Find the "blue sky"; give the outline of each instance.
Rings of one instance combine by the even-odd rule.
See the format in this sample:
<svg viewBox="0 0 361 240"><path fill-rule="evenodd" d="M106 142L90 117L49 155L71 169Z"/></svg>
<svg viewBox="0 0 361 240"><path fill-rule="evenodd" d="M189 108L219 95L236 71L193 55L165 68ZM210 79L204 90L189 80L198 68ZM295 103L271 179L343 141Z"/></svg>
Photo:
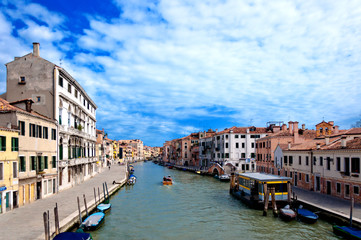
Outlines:
<svg viewBox="0 0 361 240"><path fill-rule="evenodd" d="M40 56L63 67L82 85L98 106L97 115L97 128L104 128L112 139L142 139L146 145L161 146L164 141L183 136L193 132L211 128L220 130L234 126L255 126L264 127L268 121L297 121L310 129L323 120L333 121L344 130L361 118L361 4L359 0L351 1L284 1L212 0L204 1L184 0L148 1L144 0L40 1L19 0L15 1L0 0L0 92L6 92L6 69L4 65L16 56L22 56L32 51L32 42L40 42Z"/></svg>

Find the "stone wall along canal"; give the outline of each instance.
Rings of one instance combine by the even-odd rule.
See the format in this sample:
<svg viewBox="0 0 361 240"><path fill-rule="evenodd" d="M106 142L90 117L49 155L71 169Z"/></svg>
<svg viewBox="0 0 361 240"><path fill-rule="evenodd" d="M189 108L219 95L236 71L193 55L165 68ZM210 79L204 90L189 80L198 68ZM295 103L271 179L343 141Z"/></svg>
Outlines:
<svg viewBox="0 0 361 240"><path fill-rule="evenodd" d="M240 201L232 197L229 193L229 183L224 183L210 177L202 176L192 173L170 169L156 165L151 162L135 164L135 173L138 182L133 186L125 186L111 198L112 208L111 212L107 214L105 224L98 230L92 233L94 239L170 239L174 240L195 239L312 239L339 239L332 233L332 224L319 220L314 226L295 221L288 223L273 217L271 210L266 218L262 216L262 211L250 209ZM170 186L162 186L162 177L171 174L175 183Z"/></svg>

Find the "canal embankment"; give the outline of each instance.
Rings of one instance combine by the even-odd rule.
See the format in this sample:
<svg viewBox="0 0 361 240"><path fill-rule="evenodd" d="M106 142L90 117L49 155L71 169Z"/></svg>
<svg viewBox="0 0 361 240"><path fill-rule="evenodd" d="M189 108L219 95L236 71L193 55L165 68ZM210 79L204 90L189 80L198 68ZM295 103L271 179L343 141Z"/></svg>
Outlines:
<svg viewBox="0 0 361 240"><path fill-rule="evenodd" d="M60 230L62 232L72 228L74 224L78 224L79 221L77 197L79 197L81 205L82 216L85 217L85 209L83 197L85 195L89 212L95 208L94 189L96 189L97 201L98 203L98 189L99 187L101 199L104 199L102 184L106 182L108 187L109 195L115 193L126 182L127 176L127 169L125 165L112 165L110 171L108 168L104 168L101 172L90 179L69 189L60 192L50 197L38 200L32 203L0 215L0 227L2 225L1 238L6 239L45 239L44 228L43 213L49 210L50 234L52 236L55 230L54 206L58 205L58 210ZM113 184L114 180L118 183Z"/></svg>

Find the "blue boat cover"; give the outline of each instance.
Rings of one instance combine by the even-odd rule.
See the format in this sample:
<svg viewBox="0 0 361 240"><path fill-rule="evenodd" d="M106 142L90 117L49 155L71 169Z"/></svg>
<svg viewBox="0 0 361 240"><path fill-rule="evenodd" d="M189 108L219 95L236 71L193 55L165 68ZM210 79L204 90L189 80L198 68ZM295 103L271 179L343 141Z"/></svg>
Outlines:
<svg viewBox="0 0 361 240"><path fill-rule="evenodd" d="M347 233L350 235L355 236L353 237L361 238L361 230L356 228L345 226L338 226L336 227Z"/></svg>
<svg viewBox="0 0 361 240"><path fill-rule="evenodd" d="M82 224L83 225L87 227L97 226L102 220L104 218L105 214L101 212L96 212L98 213L94 213L85 219Z"/></svg>
<svg viewBox="0 0 361 240"><path fill-rule="evenodd" d="M136 178L136 176L132 174L129 176L129 179L133 177Z"/></svg>
<svg viewBox="0 0 361 240"><path fill-rule="evenodd" d="M69 232L68 232L64 232L59 234L52 240L89 240L91 239L91 235L88 233Z"/></svg>
<svg viewBox="0 0 361 240"><path fill-rule="evenodd" d="M102 204L104 203L100 204L97 206L97 209L101 211L105 211L109 209L110 207L111 209L111 204Z"/></svg>
<svg viewBox="0 0 361 240"><path fill-rule="evenodd" d="M314 213L306 209L300 208L298 208L297 211L298 214L305 217L314 219L318 219L318 216Z"/></svg>

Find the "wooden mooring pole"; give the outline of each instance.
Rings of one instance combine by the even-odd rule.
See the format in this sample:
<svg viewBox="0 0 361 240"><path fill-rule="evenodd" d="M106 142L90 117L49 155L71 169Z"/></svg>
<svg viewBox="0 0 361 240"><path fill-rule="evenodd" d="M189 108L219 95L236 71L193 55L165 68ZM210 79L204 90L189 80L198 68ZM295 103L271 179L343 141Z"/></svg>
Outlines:
<svg viewBox="0 0 361 240"><path fill-rule="evenodd" d="M45 240L50 240L49 233L49 231L48 226L49 228L48 220L48 216L47 212L44 212L43 214L44 224L45 236Z"/></svg>
<svg viewBox="0 0 361 240"><path fill-rule="evenodd" d="M99 204L101 202L100 193L99 186L98 188L98 198Z"/></svg>
<svg viewBox="0 0 361 240"><path fill-rule="evenodd" d="M84 202L86 213L87 218L89 216L88 212L86 199L85 194L83 194Z"/></svg>
<svg viewBox="0 0 361 240"><path fill-rule="evenodd" d="M77 198L78 205L79 217L79 222L80 226L82 223L82 219L80 205L80 201L78 196Z"/></svg>
<svg viewBox="0 0 361 240"><path fill-rule="evenodd" d="M60 232L59 222L58 207L57 202L55 207L54 208L55 227L55 233L57 236Z"/></svg>
<svg viewBox="0 0 361 240"><path fill-rule="evenodd" d="M97 204L96 193L95 186L94 189L94 194L95 202L95 206Z"/></svg>
<svg viewBox="0 0 361 240"><path fill-rule="evenodd" d="M103 193L104 201L106 199L105 190L105 184L103 182Z"/></svg>
<svg viewBox="0 0 361 240"><path fill-rule="evenodd" d="M351 199L350 215L350 227L352 227L352 218L353 212L354 202L354 198Z"/></svg>
<svg viewBox="0 0 361 240"><path fill-rule="evenodd" d="M263 187L264 191L264 207L263 216L267 216L268 205L269 201L269 194L267 186L267 184L266 182L263 186L265 187Z"/></svg>
<svg viewBox="0 0 361 240"><path fill-rule="evenodd" d="M107 198L109 202L109 191L108 193L107 183L105 182L106 191L107 193Z"/></svg>
<svg viewBox="0 0 361 240"><path fill-rule="evenodd" d="M271 190L271 194L272 206L273 210L273 214L276 218L278 216L278 212L276 203L275 194L275 187L272 187Z"/></svg>

